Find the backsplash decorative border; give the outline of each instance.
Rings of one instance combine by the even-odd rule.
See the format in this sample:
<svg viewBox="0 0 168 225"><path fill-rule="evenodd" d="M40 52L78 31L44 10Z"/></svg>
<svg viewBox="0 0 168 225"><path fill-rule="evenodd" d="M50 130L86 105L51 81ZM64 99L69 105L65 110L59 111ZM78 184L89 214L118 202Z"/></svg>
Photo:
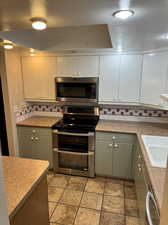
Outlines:
<svg viewBox="0 0 168 225"><path fill-rule="evenodd" d="M158 118L168 118L168 111L154 109L141 107L142 106L124 106L120 105L102 106L101 104L100 109L100 115L115 116L121 116L132 117L141 117L149 118L147 117L153 118L151 117ZM30 103L25 105L21 107L18 107L18 110L14 113L16 113L16 121L27 118L33 114L33 112L36 112L36 116L38 113L39 112L41 116L41 112L42 113L49 115L51 113L53 117L53 113L62 113L63 111L63 107L55 103L51 103L49 104L45 103L33 104Z"/></svg>

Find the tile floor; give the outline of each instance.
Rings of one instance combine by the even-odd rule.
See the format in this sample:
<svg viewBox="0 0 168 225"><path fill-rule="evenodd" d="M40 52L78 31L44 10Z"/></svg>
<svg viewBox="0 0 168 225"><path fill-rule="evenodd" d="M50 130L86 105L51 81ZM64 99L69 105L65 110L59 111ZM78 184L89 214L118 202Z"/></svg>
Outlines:
<svg viewBox="0 0 168 225"><path fill-rule="evenodd" d="M139 225L138 212L134 183L126 181L120 180L101 178L88 178L71 176L49 173L48 176L48 192L49 202L50 224L53 225Z"/></svg>

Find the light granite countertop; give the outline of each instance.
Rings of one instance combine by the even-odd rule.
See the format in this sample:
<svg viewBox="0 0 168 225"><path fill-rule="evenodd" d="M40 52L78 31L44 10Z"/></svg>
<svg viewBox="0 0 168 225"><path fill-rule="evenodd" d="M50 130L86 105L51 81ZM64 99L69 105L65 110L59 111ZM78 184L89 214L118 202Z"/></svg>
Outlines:
<svg viewBox="0 0 168 225"><path fill-rule="evenodd" d="M149 135L164 136L168 136L168 124L155 123L139 122L134 122L126 121L128 122L123 121L99 120L98 125L97 123L96 131L110 132L114 132L127 133L138 135L137 136L141 149L145 162L150 181L152 185L153 190L160 210L161 210L163 200L164 186L165 183L166 171L168 169L153 167L150 162L147 154L146 149L143 143L141 135Z"/></svg>
<svg viewBox="0 0 168 225"><path fill-rule="evenodd" d="M57 122L62 119L60 118L62 117L54 117L38 116L33 116L29 118L24 120L17 123L18 126L31 126L42 127L46 127L50 128L51 127Z"/></svg>
<svg viewBox="0 0 168 225"><path fill-rule="evenodd" d="M38 185L41 180L47 173L49 166L49 162L45 161L29 159L14 157L1 156L2 161L4 178L5 184L5 188L7 200L8 212L9 217L12 218L24 203L29 196L37 185Z"/></svg>

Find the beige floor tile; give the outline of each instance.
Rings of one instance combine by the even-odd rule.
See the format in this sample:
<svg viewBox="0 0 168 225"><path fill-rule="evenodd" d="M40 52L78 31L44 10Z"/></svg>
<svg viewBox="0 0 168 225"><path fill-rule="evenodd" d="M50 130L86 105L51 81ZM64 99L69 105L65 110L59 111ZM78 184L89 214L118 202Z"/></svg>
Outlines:
<svg viewBox="0 0 168 225"><path fill-rule="evenodd" d="M57 203L49 202L49 216L50 218L53 213L57 205Z"/></svg>
<svg viewBox="0 0 168 225"><path fill-rule="evenodd" d="M68 184L67 189L77 191L82 191L80 192L84 191L85 187L85 184L83 183L76 183L72 182Z"/></svg>
<svg viewBox="0 0 168 225"><path fill-rule="evenodd" d="M125 200L125 214L128 216L138 217L138 212L137 201L136 200L126 199Z"/></svg>
<svg viewBox="0 0 168 225"><path fill-rule="evenodd" d="M67 185L70 178L68 176L60 175L56 175L52 177L48 183L49 186L53 186L62 188L66 188Z"/></svg>
<svg viewBox="0 0 168 225"><path fill-rule="evenodd" d="M72 178L72 175L69 181L69 183L81 183L79 184L83 183L81 184L86 184L87 180L87 178L85 177L79 177L73 176Z"/></svg>
<svg viewBox="0 0 168 225"><path fill-rule="evenodd" d="M47 180L49 183L52 178L53 178L54 174L55 173L49 172L48 172L47 176Z"/></svg>
<svg viewBox="0 0 168 225"><path fill-rule="evenodd" d="M64 189L62 188L58 188L53 186L49 186L48 189L48 200L52 202L58 202L60 199L64 191Z"/></svg>
<svg viewBox="0 0 168 225"><path fill-rule="evenodd" d="M54 222L60 224L67 225L71 225L75 222L74 221L77 211L77 207L68 205L60 204L58 204L51 218L51 222Z"/></svg>
<svg viewBox="0 0 168 225"><path fill-rule="evenodd" d="M140 225L140 222L138 217L128 217L127 215L126 220L126 225Z"/></svg>
<svg viewBox="0 0 168 225"><path fill-rule="evenodd" d="M83 208L79 208L79 210L76 217L74 225L99 225L100 216L100 212L96 210Z"/></svg>
<svg viewBox="0 0 168 225"><path fill-rule="evenodd" d="M123 186L122 184L118 183L107 182L105 185L105 194L107 194L117 197L124 197L124 193Z"/></svg>
<svg viewBox="0 0 168 225"><path fill-rule="evenodd" d="M124 188L125 198L127 199L131 199L136 200L136 194L134 186L125 186Z"/></svg>
<svg viewBox="0 0 168 225"><path fill-rule="evenodd" d="M101 194L92 193L86 192L84 192L80 206L83 207L92 209L101 210L102 203L103 197Z"/></svg>
<svg viewBox="0 0 168 225"><path fill-rule="evenodd" d="M87 184L86 185L85 190L86 192L90 192L102 194L104 193L104 182L100 181L92 180L88 180Z"/></svg>
<svg viewBox="0 0 168 225"><path fill-rule="evenodd" d="M124 214L124 200L123 198L115 197L109 195L105 195L103 200L103 204L102 209L109 212L121 214Z"/></svg>
<svg viewBox="0 0 168 225"><path fill-rule="evenodd" d="M64 193L63 194L63 195L60 200L60 203L62 203L70 205L78 206L80 203L82 196L83 192L75 191L66 189Z"/></svg>
<svg viewBox="0 0 168 225"><path fill-rule="evenodd" d="M108 212L102 212L100 221L100 225L125 225L125 220L124 215L110 213Z"/></svg>

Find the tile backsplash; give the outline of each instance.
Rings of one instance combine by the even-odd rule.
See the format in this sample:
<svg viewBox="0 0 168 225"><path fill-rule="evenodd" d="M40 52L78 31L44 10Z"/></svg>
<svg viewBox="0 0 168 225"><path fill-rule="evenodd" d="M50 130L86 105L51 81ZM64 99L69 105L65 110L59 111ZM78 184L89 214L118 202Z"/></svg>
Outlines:
<svg viewBox="0 0 168 225"><path fill-rule="evenodd" d="M148 118L146 117L162 118L160 117L168 118L168 111L154 109L148 108L144 108L140 106L128 106L116 105L106 106L100 105L100 115L115 116L119 116L124 117L122 116L131 117L143 117ZM16 120L21 120L27 118L32 115L35 111L37 116L39 111L40 116L42 114L46 115L44 114L46 113L48 115L54 115L54 113L62 113L63 109L63 107L57 104L53 103L48 104L48 103L41 103L37 104L27 104L21 107L18 107L18 110L14 113L16 113Z"/></svg>

